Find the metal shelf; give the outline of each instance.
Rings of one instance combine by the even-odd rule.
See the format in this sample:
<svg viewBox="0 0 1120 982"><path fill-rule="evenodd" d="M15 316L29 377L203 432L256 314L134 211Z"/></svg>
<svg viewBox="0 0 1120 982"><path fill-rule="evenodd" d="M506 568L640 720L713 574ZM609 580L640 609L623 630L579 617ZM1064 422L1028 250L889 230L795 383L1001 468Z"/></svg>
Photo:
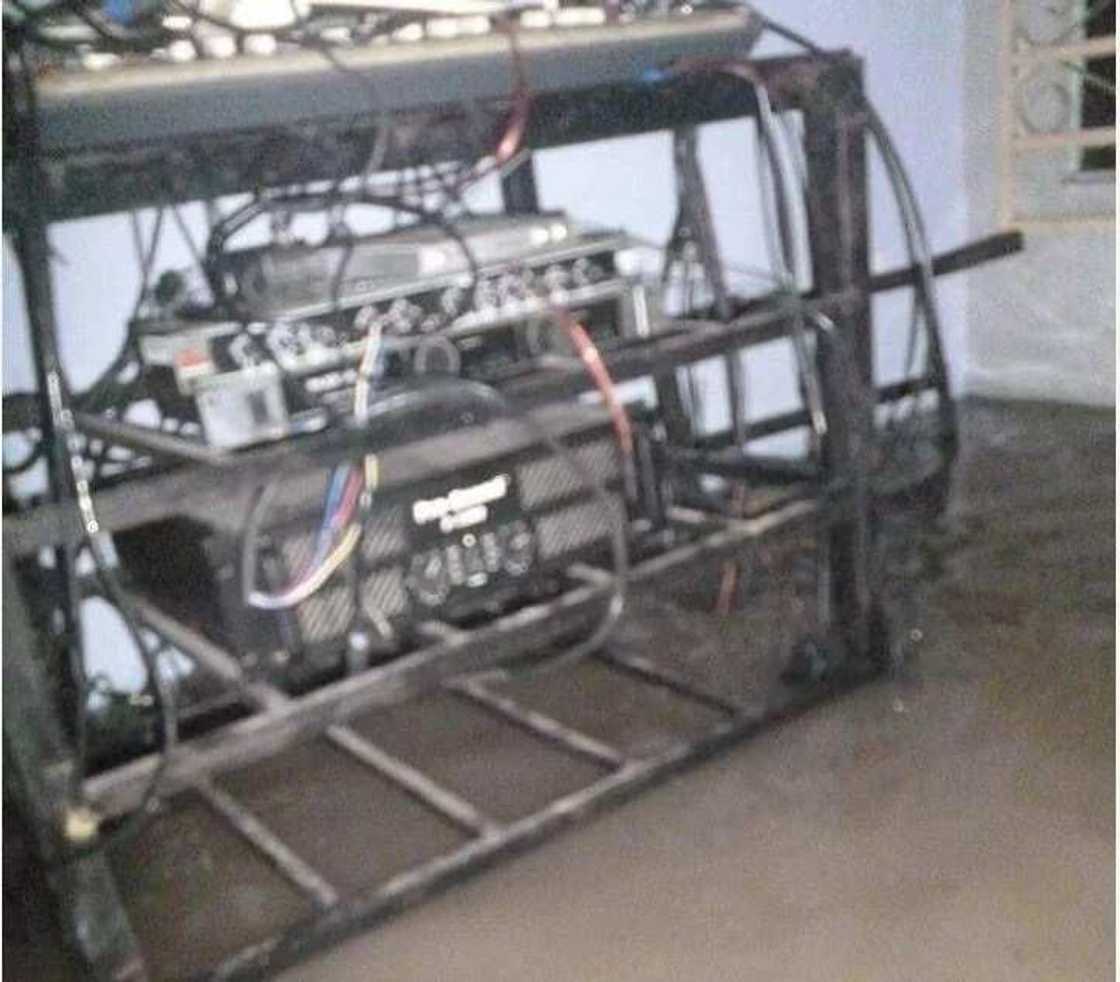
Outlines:
<svg viewBox="0 0 1120 982"><path fill-rule="evenodd" d="M204 463L194 463L148 477L141 474L117 487L96 494L94 501L103 529L119 531L176 514L204 515L228 500L228 495L249 484L337 462L368 450L375 430L359 433L337 428L284 443L237 453L211 453ZM789 318L799 308L796 302L774 304L772 309L751 314L729 324L693 321L670 325L665 333L606 354L605 359L614 380L621 382L656 375L736 349L785 337ZM79 515L65 504L44 505L3 518L5 543L14 556L22 556L61 542L77 545L85 538ZM517 409L531 410L574 397L592 387L582 363L574 359L568 364L553 363L550 368L514 379L502 389ZM810 307L839 316L858 299L855 291L816 300ZM398 472L391 448L383 466L391 482L408 476L391 477ZM171 451L177 446L203 447L159 434L159 441ZM106 422L96 433L103 436L114 433L114 425ZM129 446L129 429L119 443Z"/></svg>

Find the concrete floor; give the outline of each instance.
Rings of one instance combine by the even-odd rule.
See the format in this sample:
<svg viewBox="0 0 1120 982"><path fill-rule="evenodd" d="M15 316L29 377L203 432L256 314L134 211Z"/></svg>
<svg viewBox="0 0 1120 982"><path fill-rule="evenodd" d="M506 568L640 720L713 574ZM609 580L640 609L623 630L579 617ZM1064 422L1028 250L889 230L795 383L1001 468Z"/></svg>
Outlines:
<svg viewBox="0 0 1120 982"><path fill-rule="evenodd" d="M1029 405L1012 408L973 403L967 407L965 456L939 576L922 584L896 613L911 656L900 676L860 690L744 746L283 975L285 982L605 980L1015 980L1093 980L1114 978L1114 474L1112 413Z"/></svg>
<svg viewBox="0 0 1120 982"><path fill-rule="evenodd" d="M288 982L603 980L992 980L1055 982L1114 979L1114 480L1112 415L1068 408L972 404L965 415L967 444L953 520L966 539L947 555L943 576L922 588L903 626L919 637L903 677L868 688L760 738L599 820L287 973Z"/></svg>

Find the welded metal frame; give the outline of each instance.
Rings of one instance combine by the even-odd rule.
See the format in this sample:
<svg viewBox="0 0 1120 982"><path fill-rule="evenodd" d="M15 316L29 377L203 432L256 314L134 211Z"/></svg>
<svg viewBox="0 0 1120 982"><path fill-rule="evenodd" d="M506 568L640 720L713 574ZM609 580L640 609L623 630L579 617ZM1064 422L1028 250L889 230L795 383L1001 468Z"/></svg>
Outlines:
<svg viewBox="0 0 1120 982"><path fill-rule="evenodd" d="M845 637L850 657L830 682L790 693L764 708L735 705L643 660L598 656L629 677L717 709L727 718L704 738L637 760L462 680L462 675L538 649L603 607L610 580L596 569L573 570L573 586L555 602L531 607L471 632L430 624L428 644L406 657L294 699L262 683L245 679L235 658L139 597L136 606L146 625L234 692L255 712L187 745L166 767L164 790L191 788L315 902L315 916L221 964L210 978L257 978L360 926L368 925L651 784L876 671L876 601L868 582L870 506L866 461L870 402L942 385L942 379L922 377L876 392L870 374L870 291L913 281L913 270L875 281L870 277L862 122L857 108L832 94L838 70L859 82L859 62L842 54L761 60L756 65L778 109L798 108L806 113L815 288L812 296L735 312L724 322L680 322L680 332L618 349L607 360L615 378L660 377L668 428L688 426L673 410L671 378L678 366L787 336L789 318L807 305L830 315L840 327L838 340L823 344L822 376L829 396L830 442L821 472L765 511L744 518L677 508L672 521L694 533L690 540L639 563L630 576L638 584L689 563L734 554L753 542L806 526L829 529L832 620ZM42 644L19 594L15 561L56 547L63 608L76 615L74 555L85 533L70 501L59 436L45 398L36 414L56 462L51 474L54 501L4 518L5 611L4 682L13 689L3 725L6 745L75 943L98 979L143 979L144 967L101 852L73 856L61 832L67 816L84 801L111 815L133 808L156 760L149 756L74 783L69 749L35 651ZM74 114L86 93L46 93L45 168L24 165L5 205L23 266L41 393L47 393L58 354L46 232L50 220L200 196L197 154L233 162L253 146L255 118L194 116L203 126L186 146L169 133L133 133L149 116L123 117L111 91L97 94L108 130ZM251 814L212 783L212 776L317 733L475 837L467 846L353 897L345 898ZM361 709L398 702L440 686L611 770L603 779L523 820L504 825L357 735L344 722ZM682 55L746 53L755 30L738 15L719 13L618 52L616 34L569 79L571 53L545 52L540 71L561 73L541 91L527 140L534 147L554 146L752 115L755 107L746 86L713 76L634 81L634 59L657 68ZM348 456L356 448L351 434L327 433L282 450L267 449L231 456L178 446L172 437L146 448L186 464L96 494L99 519L108 532L208 505L228 487ZM508 64L482 59L469 45L461 65L400 88L440 106L437 116L412 103L389 107L407 121L432 127L436 145L455 146L436 80L461 97L460 70L470 61L476 94L499 100L478 109L495 119L508 85ZM572 365L508 385L507 396L525 407L570 397L588 388L581 367ZM531 159L504 179L503 192L510 211L536 208L536 182ZM350 120L339 131L343 166L356 170L378 122ZM696 450L731 452L734 467L760 466L730 434L697 441ZM805 425L803 412L747 424L746 439ZM236 165L205 177L207 196L243 189ZM103 420L77 420L91 432L126 444L140 437ZM178 80L168 87L135 87L125 99L183 100ZM114 172L92 208L85 192L107 162ZM420 71L414 63L377 66L384 80ZM293 84L313 94L319 85L310 66ZM677 465L701 473L712 464L700 456ZM132 145L92 146L106 132ZM843 355L853 350L858 373L846 372ZM301 178L334 177L309 165ZM272 113L295 103L271 101ZM1001 254L1008 242L988 245Z"/></svg>
<svg viewBox="0 0 1120 982"><path fill-rule="evenodd" d="M452 690L484 709L555 744L568 753L600 765L608 772L593 783L555 800L537 812L504 825L483 817L477 819L473 837L466 844L355 894L230 957L200 979L229 982L267 977L357 930L366 929L500 861L516 855L564 829L628 799L684 769L758 733L767 726L785 720L880 674L880 665L852 660L822 685L785 691L780 698L765 705L734 704L657 668L604 651L596 659L613 671L638 677L641 683L656 686L686 701L716 709L724 718L698 739L679 742L648 756L631 757L555 720L479 687L457 686ZM217 806L257 850L274 861L281 873L315 902L330 888L303 859L278 852L276 838L251 815L227 800ZM447 815L443 789L418 791L407 779L379 762L375 772L397 784L437 814ZM364 763L363 737L354 748L331 734L332 742Z"/></svg>

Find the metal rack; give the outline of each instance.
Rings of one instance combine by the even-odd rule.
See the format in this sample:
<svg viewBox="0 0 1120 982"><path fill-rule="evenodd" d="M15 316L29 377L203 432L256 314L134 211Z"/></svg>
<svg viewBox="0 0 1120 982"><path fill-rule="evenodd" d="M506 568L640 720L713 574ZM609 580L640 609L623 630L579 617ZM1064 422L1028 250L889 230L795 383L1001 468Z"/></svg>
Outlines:
<svg viewBox="0 0 1120 982"><path fill-rule="evenodd" d="M207 978L257 978L362 925L368 925L795 711L881 670L888 642L872 576L871 406L925 391L939 394L938 464L921 479L940 488L947 483L956 437L943 361L927 374L877 389L872 378L871 293L913 281L913 269L872 277L868 268L868 224L859 60L841 54L758 60L754 65L779 111L798 110L804 115L814 290L805 298L743 306L731 298L721 319L685 322L609 354L614 379L654 378L660 417L676 440L674 468L688 476L711 474L783 485L779 493L736 513L678 506L670 515L672 535L633 567L629 581L640 585L784 536L817 535L828 630L837 655L826 682L782 689L760 704L744 704L631 652L599 655L613 673L711 709L717 720L702 735L644 755L624 752L492 689L462 681L463 675L547 648L607 600L610 577L593 567L573 569L563 595L468 630L430 623L419 649L296 698L244 676L235 658L134 591L131 600L145 625L237 696L247 714L183 745L162 770L161 791L196 793L310 900L313 910L294 924L227 957ZM6 86L7 116L19 129L5 147L26 154L5 170L5 221L16 237L25 284L41 398L5 404L7 424L41 429L51 464L51 500L4 515L4 743L70 938L98 979L146 979L142 956L103 849L73 850L63 831L79 802L115 817L134 809L159 762L152 754L77 781L59 706L43 672L40 621L56 615L73 632L86 582L78 575L76 557L86 533L65 477L65 426L52 416L44 394L60 377L46 225L60 219L244 191L255 183L247 168L276 127L314 126L331 137L331 152L308 158L273 156L265 182L322 179L359 171L385 113L401 126L426 129L426 153L454 156L464 97L474 100L473 123L499 119L511 69L507 47L491 38L354 53L350 68L372 82L382 101L371 115L366 84L345 85L322 59L309 54L220 70L211 66L141 67L77 82L44 80L36 133L13 85ZM662 69L681 58L749 53L758 27L746 14L720 12L526 38L524 56L536 106L526 143L535 149L668 129L682 142L699 123L752 116L756 110L747 87L715 75L665 79ZM465 845L378 885L345 895L218 783L219 776L318 736L470 835ZM599 780L513 822L500 822L420 770L388 754L347 724L357 714L442 690L606 770ZM828 314L840 330L819 340L819 366L830 433L819 466L790 467L749 453L749 440L807 424L803 410L747 423L743 433L692 434L674 374L679 367L787 336L791 316L808 308ZM344 459L362 445L354 434L330 431L287 446L235 454L185 453L182 443L105 419L77 416L77 429L169 462L94 493L100 527L111 533L173 514L205 513L232 487ZM590 387L581 367L560 365L506 385L505 396L524 409L575 396ZM532 158L502 180L508 210L530 212L538 206ZM34 619L21 594L22 570L43 550L54 549L54 561ZM938 259L938 272L949 272L1015 248L1005 236ZM388 169L418 162L396 151L383 163Z"/></svg>

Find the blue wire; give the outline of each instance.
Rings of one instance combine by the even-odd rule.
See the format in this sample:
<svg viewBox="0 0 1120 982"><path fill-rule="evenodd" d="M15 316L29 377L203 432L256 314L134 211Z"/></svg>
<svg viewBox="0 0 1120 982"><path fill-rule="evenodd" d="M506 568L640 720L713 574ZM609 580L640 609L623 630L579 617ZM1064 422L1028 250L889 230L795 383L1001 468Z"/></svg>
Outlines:
<svg viewBox="0 0 1120 982"><path fill-rule="evenodd" d="M350 465L339 465L333 472L331 482L324 505L323 515L317 538L315 552L311 565L312 569L321 563L329 548L330 542L330 525L340 502L341 497L350 469Z"/></svg>
<svg viewBox="0 0 1120 982"><path fill-rule="evenodd" d="M335 467L324 504L324 510L316 540L315 550L311 562L307 565L307 570L315 570L325 559L331 546L331 528L353 465L346 464ZM371 381L375 384L383 378L386 368L385 350L382 346L374 365Z"/></svg>

